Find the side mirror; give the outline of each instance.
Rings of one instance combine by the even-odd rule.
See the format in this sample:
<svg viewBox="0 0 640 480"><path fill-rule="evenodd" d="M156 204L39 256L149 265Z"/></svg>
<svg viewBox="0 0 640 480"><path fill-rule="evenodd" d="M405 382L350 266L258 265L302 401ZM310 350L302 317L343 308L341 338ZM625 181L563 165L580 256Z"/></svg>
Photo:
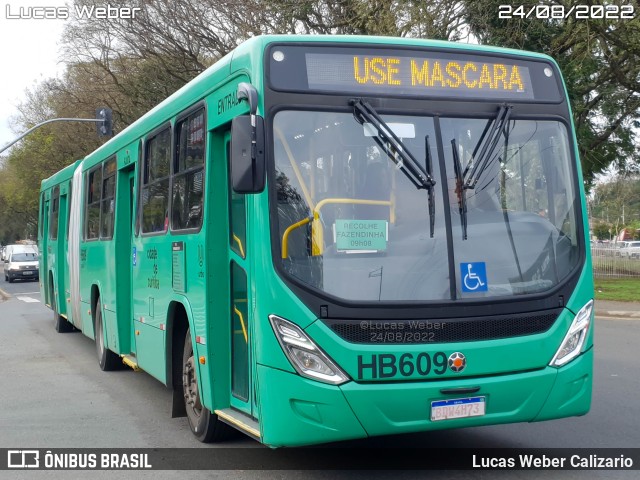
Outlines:
<svg viewBox="0 0 640 480"><path fill-rule="evenodd" d="M265 186L265 140L264 121L262 117L255 115L246 115L237 117L232 120L230 153L232 188L236 193L259 193L263 191ZM256 123L252 126L252 118ZM255 144L252 142L255 134Z"/></svg>

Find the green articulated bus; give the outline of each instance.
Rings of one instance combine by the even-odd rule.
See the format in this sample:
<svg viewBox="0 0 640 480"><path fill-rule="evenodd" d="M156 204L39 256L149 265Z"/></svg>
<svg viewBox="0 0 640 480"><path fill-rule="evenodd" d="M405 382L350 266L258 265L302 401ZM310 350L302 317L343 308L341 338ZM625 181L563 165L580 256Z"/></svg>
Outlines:
<svg viewBox="0 0 640 480"><path fill-rule="evenodd" d="M543 55L504 49L413 39L347 36L261 36L244 43L97 150L42 182L40 209L41 292L60 332L76 329L95 340L100 368L107 371L125 365L146 371L173 391L172 416L186 416L194 435L201 441L222 440L233 426L269 446L296 446L381 435L516 422L530 422L583 415L590 409L593 359L593 290L584 190L567 92L555 61Z"/></svg>

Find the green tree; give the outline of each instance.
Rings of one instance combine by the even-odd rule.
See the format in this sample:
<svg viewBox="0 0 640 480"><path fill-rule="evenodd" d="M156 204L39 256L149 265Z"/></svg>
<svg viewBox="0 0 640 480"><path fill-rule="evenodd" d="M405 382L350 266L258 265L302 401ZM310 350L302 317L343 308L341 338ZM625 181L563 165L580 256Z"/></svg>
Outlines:
<svg viewBox="0 0 640 480"><path fill-rule="evenodd" d="M623 227L636 220L640 220L640 176L631 175L629 176L618 176L610 181L598 184L592 189L590 202L591 210L591 217L614 225L619 225Z"/></svg>
<svg viewBox="0 0 640 480"><path fill-rule="evenodd" d="M592 234L595 235L598 240L606 240L610 239L611 235L611 225L601 222L593 225L592 230Z"/></svg>
<svg viewBox="0 0 640 480"><path fill-rule="evenodd" d="M601 18L588 20L576 19L573 15L561 20L539 19L532 15L527 18L515 17L507 19L498 18L499 5L504 4L501 0L464 0L465 12L471 30L483 43L547 53L558 61L564 76L574 116L584 176L588 186L593 183L595 175L613 164L621 171L634 171L638 169L638 148L634 140L634 132L640 125L640 16L623 20ZM581 3L573 0L559 0L553 4L565 5L566 11ZM540 3L529 0L522 3L526 12ZM610 3L621 4L616 1Z"/></svg>
<svg viewBox="0 0 640 480"><path fill-rule="evenodd" d="M65 123L48 124L36 130L13 147L6 156L0 170L0 238L13 241L26 235L35 240L37 226L39 202L39 192L41 181L79 158L83 157L99 146L104 141L97 137L95 125L82 123ZM65 80L48 80L28 92L27 100L20 106L20 114L16 121L19 127L23 131L47 119L67 117L94 118L96 109L100 104L94 100L90 108L78 108L78 101L81 89L72 95L59 87Z"/></svg>

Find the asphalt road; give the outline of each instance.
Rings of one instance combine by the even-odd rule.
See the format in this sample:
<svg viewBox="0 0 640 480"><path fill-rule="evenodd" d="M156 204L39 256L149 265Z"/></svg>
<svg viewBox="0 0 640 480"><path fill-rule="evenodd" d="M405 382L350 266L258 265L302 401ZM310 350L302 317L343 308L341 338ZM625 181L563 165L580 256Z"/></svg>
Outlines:
<svg viewBox="0 0 640 480"><path fill-rule="evenodd" d="M130 371L101 372L98 366L93 341L79 333L59 334L54 331L51 311L40 302L37 282L6 283L1 275L0 288L11 295L7 300L0 299L0 448L134 447L207 448L225 447L264 448L244 435L223 444L203 445L193 438L184 418L170 419L170 391L146 373ZM563 447L604 447L617 448L640 447L640 377L635 362L640 340L640 320L597 320L594 388L592 410L587 416L540 423L504 425L385 437L341 444L341 446L365 448L394 447L454 447L487 448L515 447L532 448ZM236 472L189 472L181 478L335 478L345 476L352 478L535 478L638 478L639 472L562 471L424 472L347 472ZM48 478L86 478L86 472L31 472L27 479L42 476ZM175 472L140 472L135 478L170 478L182 476ZM113 478L119 472L91 472L92 478Z"/></svg>

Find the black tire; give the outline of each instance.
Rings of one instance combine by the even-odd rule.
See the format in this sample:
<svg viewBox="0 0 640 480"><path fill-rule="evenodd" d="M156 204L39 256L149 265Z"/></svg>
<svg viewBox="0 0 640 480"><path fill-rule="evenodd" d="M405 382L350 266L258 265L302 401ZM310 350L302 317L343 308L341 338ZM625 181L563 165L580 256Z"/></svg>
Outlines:
<svg viewBox="0 0 640 480"><path fill-rule="evenodd" d="M8 282L10 283L14 283L14 280L16 279L14 279L9 276L8 278Z"/></svg>
<svg viewBox="0 0 640 480"><path fill-rule="evenodd" d="M95 308L94 325L96 348L100 368L104 371L111 371L120 369L122 363L118 355L106 348L104 338L104 331L102 318L101 304L99 298Z"/></svg>
<svg viewBox="0 0 640 480"><path fill-rule="evenodd" d="M185 407L190 428L196 438L203 443L216 442L222 441L230 437L234 431L231 427L219 420L218 416L202 405L199 394L197 376L197 369L193 353L193 349L189 328L186 333L185 338L182 359L182 386L184 395Z"/></svg>
<svg viewBox="0 0 640 480"><path fill-rule="evenodd" d="M53 317L54 321L55 329L58 333L68 333L72 331L74 327L65 319L57 312L55 297L52 287L50 295L51 301L51 307L53 311Z"/></svg>
<svg viewBox="0 0 640 480"><path fill-rule="evenodd" d="M68 333L73 331L73 326L62 317L58 312L56 306L56 298L52 291L51 294L51 310L53 310L53 323L55 326L56 332L61 333Z"/></svg>

